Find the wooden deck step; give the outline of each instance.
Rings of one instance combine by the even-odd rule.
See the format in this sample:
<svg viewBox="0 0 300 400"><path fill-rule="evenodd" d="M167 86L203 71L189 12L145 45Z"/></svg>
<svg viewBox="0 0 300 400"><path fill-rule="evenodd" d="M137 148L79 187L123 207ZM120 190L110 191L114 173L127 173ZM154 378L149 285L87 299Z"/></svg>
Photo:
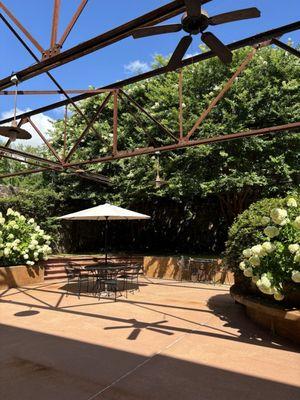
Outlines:
<svg viewBox="0 0 300 400"><path fill-rule="evenodd" d="M45 282L47 280L58 280L60 279L65 280L67 279L67 275L64 273L54 273L56 274L45 275L44 278Z"/></svg>

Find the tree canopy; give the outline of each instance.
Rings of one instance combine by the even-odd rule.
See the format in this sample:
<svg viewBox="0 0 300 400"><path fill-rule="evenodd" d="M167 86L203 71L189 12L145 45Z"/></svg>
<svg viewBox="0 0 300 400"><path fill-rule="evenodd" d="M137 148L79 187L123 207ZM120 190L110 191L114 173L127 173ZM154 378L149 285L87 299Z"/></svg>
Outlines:
<svg viewBox="0 0 300 400"><path fill-rule="evenodd" d="M196 205L202 202L212 203L218 208L218 222L227 225L252 202L264 197L282 195L295 189L299 183L299 164L300 134L295 132L283 132L260 137L248 138L168 152L160 155L160 173L167 184L158 189L154 186L156 161L154 156L140 156L107 163L95 164L88 168L111 177L112 187L105 187L79 179L71 174L44 173L37 185L48 185L59 194L69 209L71 200L88 202L92 205L105 200L127 206L142 204L175 203L184 205L183 221L196 218ZM259 50L244 72L236 79L232 87L195 132L193 138L203 138L300 121L300 60L282 50L269 46ZM232 64L225 67L216 57L183 69L183 113L185 134L193 126L196 120L252 49L245 48L235 52ZM178 114L178 73L172 72L131 85L123 90L177 136L179 131ZM170 144L171 140L165 132L131 104L123 97L119 101L119 135L118 146L120 150L149 146ZM113 104L111 100L94 125L95 131L90 129L71 161L95 158L106 154L112 147L112 114ZM87 124L77 112L73 112L67 123L67 145L69 150ZM105 96L99 95L80 102L80 107L86 117L92 118ZM51 143L57 149L62 149L64 121L56 121ZM154 61L153 67L165 64L167 60L158 55ZM2 159L0 168L7 168Z"/></svg>

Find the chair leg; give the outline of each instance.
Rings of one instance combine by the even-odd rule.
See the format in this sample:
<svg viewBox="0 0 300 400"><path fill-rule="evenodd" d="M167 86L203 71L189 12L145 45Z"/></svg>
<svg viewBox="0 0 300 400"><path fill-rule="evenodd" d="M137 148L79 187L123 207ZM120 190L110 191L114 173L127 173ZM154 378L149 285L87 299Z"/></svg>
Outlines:
<svg viewBox="0 0 300 400"><path fill-rule="evenodd" d="M70 295L69 294L69 287L70 281L68 276L67 278L67 283L66 296Z"/></svg>
<svg viewBox="0 0 300 400"><path fill-rule="evenodd" d="M81 280L79 276L78 277L78 297L80 300L81 288Z"/></svg>

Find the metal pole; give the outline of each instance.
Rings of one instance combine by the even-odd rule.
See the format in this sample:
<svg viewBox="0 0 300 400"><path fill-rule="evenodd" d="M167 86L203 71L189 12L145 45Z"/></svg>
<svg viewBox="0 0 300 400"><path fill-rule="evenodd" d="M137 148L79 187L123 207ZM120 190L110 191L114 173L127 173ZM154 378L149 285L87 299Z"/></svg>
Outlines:
<svg viewBox="0 0 300 400"><path fill-rule="evenodd" d="M108 217L105 217L105 265L107 265L107 241L108 225Z"/></svg>
<svg viewBox="0 0 300 400"><path fill-rule="evenodd" d="M179 72L179 82L178 86L179 102L179 139L182 140L183 138L183 107L182 103L183 95L183 76L182 69L180 69Z"/></svg>
<svg viewBox="0 0 300 400"><path fill-rule="evenodd" d="M118 90L115 90L114 93L113 98L114 102L113 111L113 145L112 152L114 156L117 152L118 136Z"/></svg>

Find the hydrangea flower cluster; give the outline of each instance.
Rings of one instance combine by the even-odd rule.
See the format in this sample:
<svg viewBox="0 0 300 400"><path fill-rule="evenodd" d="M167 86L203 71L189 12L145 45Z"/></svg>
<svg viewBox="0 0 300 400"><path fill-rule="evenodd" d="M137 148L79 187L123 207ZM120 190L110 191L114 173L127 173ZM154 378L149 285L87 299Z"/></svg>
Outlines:
<svg viewBox="0 0 300 400"><path fill-rule="evenodd" d="M284 293L285 283L291 282L300 283L300 216L293 217L298 206L297 201L293 198L288 198L286 202L287 208L273 208L270 212L270 216L262 216L260 224L261 234L262 239L261 243L255 245L250 248L244 249L242 253L242 260L239 265L245 276L251 278L258 288L262 293L274 296L274 299L280 301L284 299Z"/></svg>
<svg viewBox="0 0 300 400"><path fill-rule="evenodd" d="M0 211L0 263L5 266L14 265L26 264L30 267L40 260L46 260L51 252L51 237L45 233L43 229L35 222L33 218L27 220L26 218L17 211L13 211L10 207L7 211L5 217Z"/></svg>

